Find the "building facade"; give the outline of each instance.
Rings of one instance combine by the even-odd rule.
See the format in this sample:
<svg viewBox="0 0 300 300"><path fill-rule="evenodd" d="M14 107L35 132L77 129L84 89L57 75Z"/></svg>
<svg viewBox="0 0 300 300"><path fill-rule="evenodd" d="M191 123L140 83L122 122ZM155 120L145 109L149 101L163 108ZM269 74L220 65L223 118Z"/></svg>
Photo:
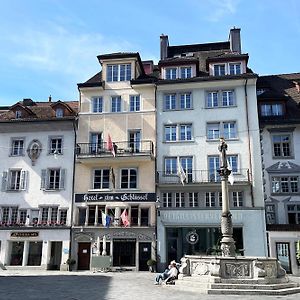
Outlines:
<svg viewBox="0 0 300 300"><path fill-rule="evenodd" d="M1 267L6 268L68 269L66 263L69 256L70 240L71 210L72 202L75 131L75 122L77 107L77 102L52 102L49 96L49 102L35 102L30 99L25 99L6 109L0 115L0 172L2 177L0 197L0 239L1 243L0 254Z"/></svg>
<svg viewBox="0 0 300 300"><path fill-rule="evenodd" d="M288 74L264 76L260 77L257 84L257 91L258 105L261 133L261 142L263 157L263 168L267 231L269 255L277 258L288 273L292 273L296 275L300 274L299 262L296 258L297 243L300 239L300 189L299 185L300 163L300 110L299 106L300 100L300 73Z"/></svg>
<svg viewBox="0 0 300 300"><path fill-rule="evenodd" d="M114 53L97 56L102 67L102 71L84 83L78 84L80 96L80 105L76 160L73 244L73 255L77 262L77 268L82 270L93 268L92 259L94 255L108 255L112 257L112 268L127 268L135 270L147 270L147 260L155 257L156 224L155 197L155 134L156 126L155 103L155 78L145 73L152 73L153 62L142 62L139 53Z"/></svg>
<svg viewBox="0 0 300 300"><path fill-rule="evenodd" d="M242 254L253 256L266 256L264 208L259 131L256 101L256 85L257 75L247 68L248 54L241 54L240 29L231 29L230 34L230 41L214 43L178 46L169 46L168 36L161 36L160 78L157 83L157 193L160 204L157 226L158 236L158 255L161 269L172 259L179 261L184 254L209 254L218 252L217 246L220 238L220 225L222 201L220 177L218 171L220 164L218 147L220 137L224 137L228 146L228 160L235 181L229 188L229 196L237 251Z"/></svg>

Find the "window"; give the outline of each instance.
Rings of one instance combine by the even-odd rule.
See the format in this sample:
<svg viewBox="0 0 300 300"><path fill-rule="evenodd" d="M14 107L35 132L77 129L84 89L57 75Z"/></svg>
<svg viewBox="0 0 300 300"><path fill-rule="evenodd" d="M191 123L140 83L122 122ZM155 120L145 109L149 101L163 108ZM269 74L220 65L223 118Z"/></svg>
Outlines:
<svg viewBox="0 0 300 300"><path fill-rule="evenodd" d="M214 76L221 76L225 75L225 64L217 64L219 65L214 65Z"/></svg>
<svg viewBox="0 0 300 300"><path fill-rule="evenodd" d="M121 188L124 189L128 189L137 188L137 170L135 169L122 169L121 172Z"/></svg>
<svg viewBox="0 0 300 300"><path fill-rule="evenodd" d="M101 97L93 97L92 100L92 112L95 113L99 113L103 112L103 98Z"/></svg>
<svg viewBox="0 0 300 300"><path fill-rule="evenodd" d="M65 174L66 170L64 169L44 169L43 171L42 169L41 182L41 189L44 190L59 190L64 189L65 178Z"/></svg>
<svg viewBox="0 0 300 300"><path fill-rule="evenodd" d="M107 82L126 81L132 80L131 79L131 64L116 64L114 65L107 65Z"/></svg>
<svg viewBox="0 0 300 300"><path fill-rule="evenodd" d="M192 76L192 68L190 67L181 67L180 69L180 73L181 77L180 78L184 79L191 78Z"/></svg>
<svg viewBox="0 0 300 300"><path fill-rule="evenodd" d="M226 139L232 139L237 138L237 133L236 122L232 121L230 122L212 123L208 123L207 126L207 139L210 140L215 140L220 138L220 136L222 136ZM221 131L220 133L220 129L221 127Z"/></svg>
<svg viewBox="0 0 300 300"><path fill-rule="evenodd" d="M176 79L177 77L176 73L177 69L178 68L166 68L165 73L165 79L170 80Z"/></svg>
<svg viewBox="0 0 300 300"><path fill-rule="evenodd" d="M223 125L223 137L226 139L232 139L237 137L236 128L236 123L234 122L224 122Z"/></svg>
<svg viewBox="0 0 300 300"><path fill-rule="evenodd" d="M187 124L187 125L184 124L179 126L180 130L180 140L183 141L188 141L192 140L192 136L191 133L192 129L192 125L191 124Z"/></svg>
<svg viewBox="0 0 300 300"><path fill-rule="evenodd" d="M172 193L168 192L166 193L164 193L162 194L163 198L163 207L172 207Z"/></svg>
<svg viewBox="0 0 300 300"><path fill-rule="evenodd" d="M11 170L7 171L4 171L2 175L2 191L17 191L26 190L26 184L27 180L28 172L23 170Z"/></svg>
<svg viewBox="0 0 300 300"><path fill-rule="evenodd" d="M62 154L62 138L60 137L51 137L50 140L49 154Z"/></svg>
<svg viewBox="0 0 300 300"><path fill-rule="evenodd" d="M261 112L261 116L265 117L278 116L282 116L283 114L283 104L261 104L260 106Z"/></svg>
<svg viewBox="0 0 300 300"><path fill-rule="evenodd" d="M232 195L233 205L235 207L242 207L244 205L243 196L243 192L234 191L233 193L232 191Z"/></svg>
<svg viewBox="0 0 300 300"><path fill-rule="evenodd" d="M38 224L39 216L39 210L37 209L32 209L31 212L31 219L32 225L34 225Z"/></svg>
<svg viewBox="0 0 300 300"><path fill-rule="evenodd" d="M131 150L131 151L136 153L140 152L141 148L141 132L138 130L132 130L134 131L129 131L129 145L128 145Z"/></svg>
<svg viewBox="0 0 300 300"><path fill-rule="evenodd" d="M164 128L164 137L166 142L175 141L191 141L192 139L192 124L177 124L175 125L166 125Z"/></svg>
<svg viewBox="0 0 300 300"><path fill-rule="evenodd" d="M167 157L169 158L165 158L164 163L165 161L164 165L165 169L165 175L176 175L177 173L177 158L175 157Z"/></svg>
<svg viewBox="0 0 300 300"><path fill-rule="evenodd" d="M229 166L228 166L233 173L237 173L238 171L238 156L236 155L229 155L228 154L227 159Z"/></svg>
<svg viewBox="0 0 300 300"><path fill-rule="evenodd" d="M22 111L20 110L16 110L15 115L16 119L22 118Z"/></svg>
<svg viewBox="0 0 300 300"><path fill-rule="evenodd" d="M226 107L230 107L235 105L235 95L234 90L222 90L218 91L208 91L206 94L206 106L207 108Z"/></svg>
<svg viewBox="0 0 300 300"><path fill-rule="evenodd" d="M222 91L222 106L233 106L234 104L234 98L233 91Z"/></svg>
<svg viewBox="0 0 300 300"><path fill-rule="evenodd" d="M288 216L288 220L289 224L300 224L300 205L298 204L288 204L287 207Z"/></svg>
<svg viewBox="0 0 300 300"><path fill-rule="evenodd" d="M273 204L269 204L265 206L266 214L266 220L267 224L275 224L276 222L275 205Z"/></svg>
<svg viewBox="0 0 300 300"><path fill-rule="evenodd" d="M121 112L121 96L113 96L111 99L111 112Z"/></svg>
<svg viewBox="0 0 300 300"><path fill-rule="evenodd" d="M191 93L184 93L180 94L180 109L190 109L192 108Z"/></svg>
<svg viewBox="0 0 300 300"><path fill-rule="evenodd" d="M216 207L216 193L214 192L206 192L205 201L206 199L205 203L206 207Z"/></svg>
<svg viewBox="0 0 300 300"><path fill-rule="evenodd" d="M177 137L176 139L177 133L176 135L177 131L177 125L169 125L171 126L167 125L169 126L165 126L165 141L176 141Z"/></svg>
<svg viewBox="0 0 300 300"><path fill-rule="evenodd" d="M283 134L281 135L274 135L272 136L273 152L273 156L276 157L290 157L292 156L291 149L291 135L287 134Z"/></svg>
<svg viewBox="0 0 300 300"><path fill-rule="evenodd" d="M19 222L22 226L23 225L26 223L27 215L27 210L25 209L20 209L19 212Z"/></svg>
<svg viewBox="0 0 300 300"><path fill-rule="evenodd" d="M279 193L298 193L299 191L299 180L298 176L283 176L281 177L272 177L272 193L276 194Z"/></svg>
<svg viewBox="0 0 300 300"><path fill-rule="evenodd" d="M49 207L42 207L41 210L41 223L43 224L47 224L48 220L48 215Z"/></svg>
<svg viewBox="0 0 300 300"><path fill-rule="evenodd" d="M229 74L232 75L236 75L241 74L241 63L230 63L229 66Z"/></svg>
<svg viewBox="0 0 300 300"><path fill-rule="evenodd" d="M57 108L55 111L56 117L59 118L63 117L64 115L64 110L61 108Z"/></svg>
<svg viewBox="0 0 300 300"><path fill-rule="evenodd" d="M137 226L138 224L138 218L139 210L138 206L132 206L131 209L131 225L130 223L131 227L133 225Z"/></svg>
<svg viewBox="0 0 300 300"><path fill-rule="evenodd" d="M198 207L199 203L198 205L198 193L194 192L192 192L188 194L189 198L189 207Z"/></svg>
<svg viewBox="0 0 300 300"><path fill-rule="evenodd" d="M164 97L164 109L167 110L172 110L176 109L176 94L166 94Z"/></svg>
<svg viewBox="0 0 300 300"><path fill-rule="evenodd" d="M141 226L149 226L149 208L141 208Z"/></svg>
<svg viewBox="0 0 300 300"><path fill-rule="evenodd" d="M93 178L93 189L108 189L109 187L109 182L110 178L109 173L110 175L110 170L108 169L96 169L98 170L94 170Z"/></svg>
<svg viewBox="0 0 300 300"><path fill-rule="evenodd" d="M206 105L208 108L217 107L218 107L218 92L208 92L207 95L207 100Z"/></svg>
<svg viewBox="0 0 300 300"><path fill-rule="evenodd" d="M194 181L193 180L193 161L193 157L180 157L179 160L180 163L186 176L186 183Z"/></svg>
<svg viewBox="0 0 300 300"><path fill-rule="evenodd" d="M212 182L220 181L220 176L218 172L218 171L220 168L219 160L219 156L209 156L208 159L208 170L209 181Z"/></svg>
<svg viewBox="0 0 300 300"><path fill-rule="evenodd" d="M211 140L214 139L219 139L220 137L220 124L218 123L209 123L211 124L207 124L207 139Z"/></svg>
<svg viewBox="0 0 300 300"><path fill-rule="evenodd" d="M67 209L60 209L60 214L59 221L61 225L63 225L67 223Z"/></svg>
<svg viewBox="0 0 300 300"><path fill-rule="evenodd" d="M11 207L11 224L16 224L18 219L18 207Z"/></svg>
<svg viewBox="0 0 300 300"><path fill-rule="evenodd" d="M11 155L14 156L20 156L24 155L24 139L14 139L12 140Z"/></svg>
<svg viewBox="0 0 300 300"><path fill-rule="evenodd" d="M2 207L2 224L9 224L9 214L10 208L8 207Z"/></svg>
<svg viewBox="0 0 300 300"><path fill-rule="evenodd" d="M131 112L136 111L140 111L140 95L133 95L135 96L130 96L130 110Z"/></svg>
<svg viewBox="0 0 300 300"><path fill-rule="evenodd" d="M103 144L102 133L100 132L94 132L90 134L90 153L94 154L100 152L104 150L103 148Z"/></svg>
<svg viewBox="0 0 300 300"><path fill-rule="evenodd" d="M177 191L175 194L175 207L185 207L185 200L184 193L180 192L178 193Z"/></svg>

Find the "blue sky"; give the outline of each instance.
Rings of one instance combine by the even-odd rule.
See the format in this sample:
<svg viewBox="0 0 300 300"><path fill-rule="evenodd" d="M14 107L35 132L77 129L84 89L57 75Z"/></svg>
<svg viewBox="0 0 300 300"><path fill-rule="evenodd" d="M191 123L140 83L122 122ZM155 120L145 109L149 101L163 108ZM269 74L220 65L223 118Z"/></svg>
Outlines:
<svg viewBox="0 0 300 300"><path fill-rule="evenodd" d="M300 46L300 2L296 0L162 0L127 0L112 0L108 1L90 0L1 0L0 13L0 105L11 105L25 98L31 98L37 101L46 101L51 93L53 100L78 100L77 83L85 81L100 70L96 56L100 54L121 51L139 52L143 60L153 59L156 63L159 58L159 36L163 33L169 36L170 45L174 45L224 41L228 39L229 30L234 26L241 28L242 50L250 55L249 65L258 75L300 72L299 50Z"/></svg>

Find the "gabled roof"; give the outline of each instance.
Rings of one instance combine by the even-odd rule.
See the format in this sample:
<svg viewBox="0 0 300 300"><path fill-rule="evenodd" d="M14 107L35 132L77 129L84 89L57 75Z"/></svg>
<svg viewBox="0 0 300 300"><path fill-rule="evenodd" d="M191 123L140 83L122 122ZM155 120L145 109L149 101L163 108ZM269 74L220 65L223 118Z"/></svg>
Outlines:
<svg viewBox="0 0 300 300"><path fill-rule="evenodd" d="M274 164L267 168L266 169L268 173L295 173L300 172L300 166L296 164L289 161L284 161L286 162L278 162Z"/></svg>

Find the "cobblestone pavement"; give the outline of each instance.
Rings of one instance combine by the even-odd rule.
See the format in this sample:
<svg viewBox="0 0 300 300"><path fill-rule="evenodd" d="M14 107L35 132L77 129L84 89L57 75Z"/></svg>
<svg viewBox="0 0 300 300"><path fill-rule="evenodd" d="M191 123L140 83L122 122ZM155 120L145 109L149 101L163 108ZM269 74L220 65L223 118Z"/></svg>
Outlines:
<svg viewBox="0 0 300 300"><path fill-rule="evenodd" d="M266 299L270 300L276 299L295 300L300 298L299 294L286 296L226 296L197 294L188 292L176 291L170 286L154 286L154 280L155 274L147 272L115 272L103 273L81 272L62 272L48 271L31 273L33 272L16 271L12 272L2 271L0 274L0 300L30 300L34 299L43 300L53 299L58 300L127 300L133 300L137 299L144 300L168 299L177 300L192 300L199 299L204 300L208 299L213 300L236 299L251 300L257 299L262 300Z"/></svg>

